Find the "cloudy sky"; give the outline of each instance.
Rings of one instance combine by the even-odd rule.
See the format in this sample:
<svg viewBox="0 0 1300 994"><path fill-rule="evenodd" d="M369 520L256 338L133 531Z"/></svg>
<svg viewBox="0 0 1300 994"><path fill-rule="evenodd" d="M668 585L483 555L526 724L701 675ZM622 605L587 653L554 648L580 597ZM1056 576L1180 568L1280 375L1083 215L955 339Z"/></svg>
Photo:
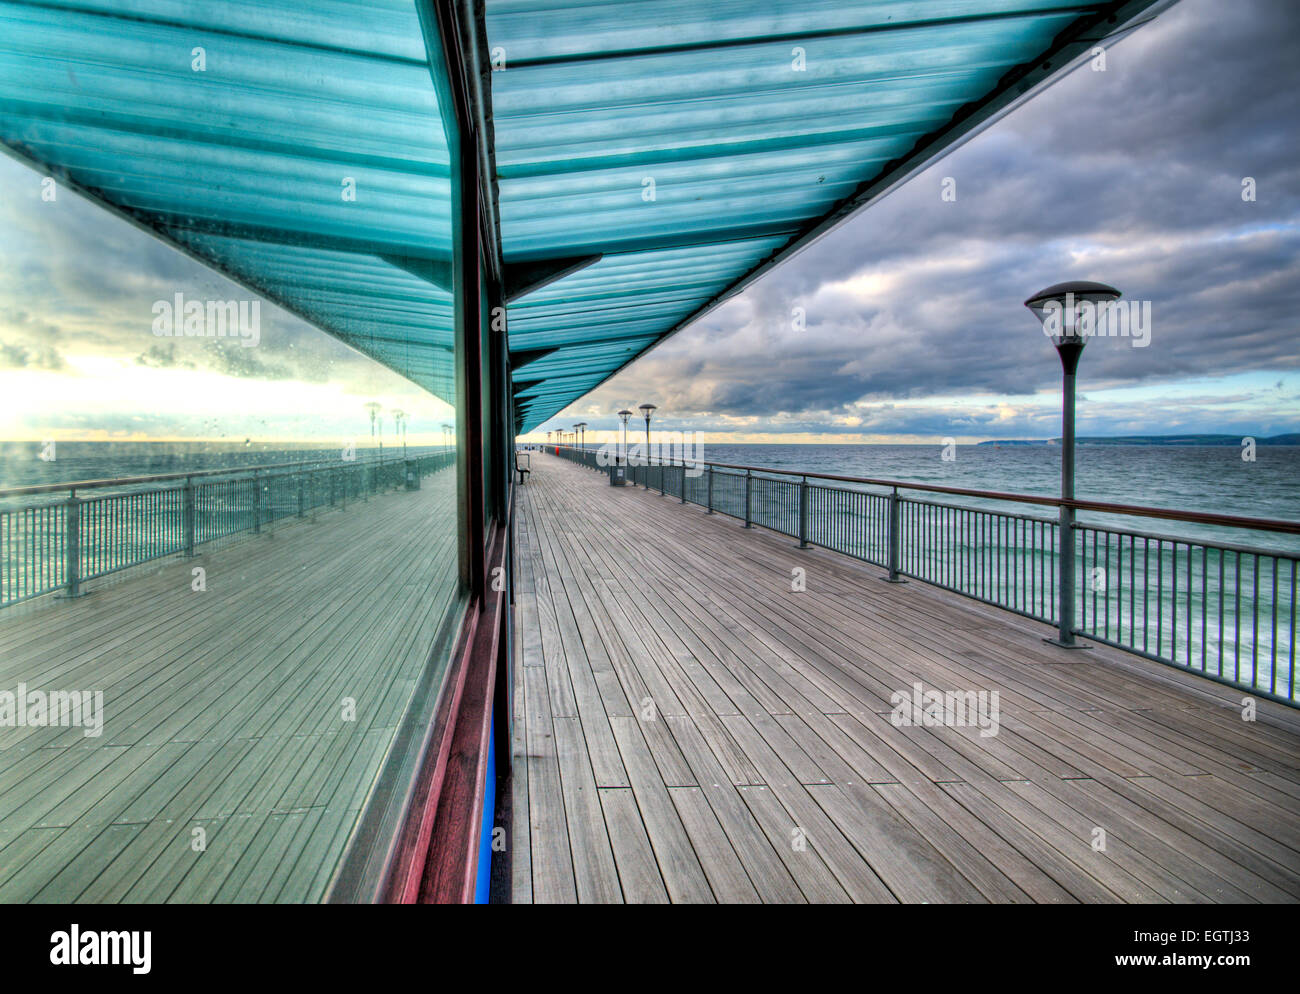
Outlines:
<svg viewBox="0 0 1300 994"><path fill-rule="evenodd" d="M1300 5L1293 0L1184 0L1108 50L1104 72L1084 66L626 370L540 429L571 426L577 420L612 429L609 412L648 401L660 406L656 424L704 431L711 441L917 441L1047 437L1059 433L1059 362L1021 302L1039 288L1070 278L1112 282L1130 299L1151 302L1152 336L1146 349L1120 338L1090 342L1081 365L1080 433L1088 434L1226 432L1261 435L1300 430ZM806 309L806 331L790 327L795 306ZM956 201L940 197L946 177L955 180ZM1256 200L1242 200L1245 177L1254 179Z"/></svg>
<svg viewBox="0 0 1300 994"><path fill-rule="evenodd" d="M1059 431L1059 364L1021 301L1036 289L1064 279L1103 279L1151 306L1151 338L1146 349L1120 338L1089 343L1081 369L1080 430L1084 435L1221 431L1259 436L1300 429L1300 119L1300 4L1292 0L1186 0L1109 50L1104 72L1084 66L540 428L587 423L612 429L611 412L648 401L659 405L662 427L700 430L711 441L915 441L1048 437ZM43 202L39 175L0 156L0 438L169 438L335 440L367 435L366 401L411 412L412 441L440 441L447 405L269 304L262 306L261 348L153 337L151 304L181 289L194 298L241 299L249 294L71 193ZM796 306L806 313L806 328L791 327ZM1245 178L1253 180L1255 200L1242 199ZM957 199L940 196L949 177Z"/></svg>
<svg viewBox="0 0 1300 994"><path fill-rule="evenodd" d="M439 445L453 410L441 400L302 321L261 301L258 348L244 348L235 340L157 337L153 332L155 302L182 300L254 301L253 294L76 195L60 190L52 202L42 198L42 176L11 159L0 158L0 363L0 440L180 440L290 442L326 445L370 444L369 402L382 404L385 437L392 441L393 409L409 414L408 442Z"/></svg>

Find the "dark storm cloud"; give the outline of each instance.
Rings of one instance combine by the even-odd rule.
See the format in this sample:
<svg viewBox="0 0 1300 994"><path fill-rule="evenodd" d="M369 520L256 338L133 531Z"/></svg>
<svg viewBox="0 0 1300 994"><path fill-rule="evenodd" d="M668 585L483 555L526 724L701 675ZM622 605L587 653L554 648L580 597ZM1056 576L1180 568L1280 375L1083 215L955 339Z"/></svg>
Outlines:
<svg viewBox="0 0 1300 994"><path fill-rule="evenodd" d="M1105 72L1081 68L646 358L595 396L645 396L683 419L788 417L778 430L819 422L864 400L990 394L1021 395L1057 386L1056 359L1020 301L1044 285L1071 278L1104 280L1120 287L1128 299L1151 301L1153 327L1149 348L1118 339L1090 342L1084 369L1088 387L1103 388L1261 370L1300 369L1300 174L1295 93L1300 92L1300 4L1287 0L1224 4L1219 0L1186 0L1108 50ZM920 415L878 416L880 430L931 431L951 415ZM1162 411L1161 422L1128 429L1148 431L1183 419L1178 411ZM956 180L957 202L943 202L939 187L946 176ZM806 307L807 329L792 329L791 308ZM1257 200L1242 201L1242 180L1254 181ZM990 417L972 416L971 434L980 434ZM1114 424L1141 412L1109 412ZM1022 429L1051 433L1033 418Z"/></svg>

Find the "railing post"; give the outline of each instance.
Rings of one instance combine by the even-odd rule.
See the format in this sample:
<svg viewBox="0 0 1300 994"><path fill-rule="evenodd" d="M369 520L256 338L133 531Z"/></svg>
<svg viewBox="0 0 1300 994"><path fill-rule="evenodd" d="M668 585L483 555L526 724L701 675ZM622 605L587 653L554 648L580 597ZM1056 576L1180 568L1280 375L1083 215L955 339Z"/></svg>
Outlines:
<svg viewBox="0 0 1300 994"><path fill-rule="evenodd" d="M712 463L707 468L707 514L714 514L713 503L713 499L714 477Z"/></svg>
<svg viewBox="0 0 1300 994"><path fill-rule="evenodd" d="M752 470L746 470L745 491L745 515L744 528L752 528Z"/></svg>
<svg viewBox="0 0 1300 994"><path fill-rule="evenodd" d="M253 505L254 525L253 529L254 533L260 533L261 529L261 489L260 474L254 471L253 480Z"/></svg>
<svg viewBox="0 0 1300 994"><path fill-rule="evenodd" d="M659 465L659 488L661 496L666 496L666 470L667 466L663 463L661 458Z"/></svg>
<svg viewBox="0 0 1300 994"><path fill-rule="evenodd" d="M1058 637L1054 644L1067 648L1082 647L1074 638L1075 579L1074 575L1075 553L1074 528L1075 521L1074 508L1062 504L1059 515Z"/></svg>
<svg viewBox="0 0 1300 994"><path fill-rule="evenodd" d="M683 504L687 503L686 492L686 465L683 458L681 466L680 483L681 490L680 497L680 503Z"/></svg>
<svg viewBox="0 0 1300 994"><path fill-rule="evenodd" d="M304 517L305 502L304 499L304 482L303 477L299 474L297 492L297 515L300 519Z"/></svg>
<svg viewBox="0 0 1300 994"><path fill-rule="evenodd" d="M331 468L329 471L329 506L333 507L336 501L336 493L337 469Z"/></svg>
<svg viewBox="0 0 1300 994"><path fill-rule="evenodd" d="M899 570L901 558L901 503L898 493L897 488L893 488L889 496L888 513L888 582L899 583L907 582L900 576Z"/></svg>
<svg viewBox="0 0 1300 994"><path fill-rule="evenodd" d="M803 475L801 479L799 495L799 548L809 548L808 535L809 511L809 491L807 477Z"/></svg>
<svg viewBox="0 0 1300 994"><path fill-rule="evenodd" d="M66 550L67 597L80 597L79 584L80 537L79 509L81 502L73 488L70 493L65 509Z"/></svg>
<svg viewBox="0 0 1300 994"><path fill-rule="evenodd" d="M187 557L194 557L196 530L196 516L195 495L192 477L186 477L183 493L183 512L184 552Z"/></svg>

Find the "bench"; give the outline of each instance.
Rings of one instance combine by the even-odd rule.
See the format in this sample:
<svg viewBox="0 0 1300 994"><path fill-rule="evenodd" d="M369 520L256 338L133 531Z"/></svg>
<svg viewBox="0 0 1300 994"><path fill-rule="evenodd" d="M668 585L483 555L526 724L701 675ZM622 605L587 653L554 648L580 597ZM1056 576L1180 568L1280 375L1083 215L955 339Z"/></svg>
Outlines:
<svg viewBox="0 0 1300 994"><path fill-rule="evenodd" d="M516 449L515 456L515 466L516 470L519 474L519 484L523 484L527 475L531 472L530 465L530 456L526 454L522 454ZM521 464L521 457L523 461Z"/></svg>

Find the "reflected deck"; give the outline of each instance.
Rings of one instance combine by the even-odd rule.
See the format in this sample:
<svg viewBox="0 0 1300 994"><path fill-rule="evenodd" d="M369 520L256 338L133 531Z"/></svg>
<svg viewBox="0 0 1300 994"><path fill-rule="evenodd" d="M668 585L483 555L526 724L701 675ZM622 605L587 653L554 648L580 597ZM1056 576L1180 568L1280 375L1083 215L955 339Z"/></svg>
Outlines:
<svg viewBox="0 0 1300 994"><path fill-rule="evenodd" d="M429 653L452 579L438 580L456 567L454 505L435 476L419 492L383 494L310 519L294 520L196 555L89 585L90 595L72 602L50 598L0 613L0 689L103 690L105 718L103 736L88 739L79 728L0 728L0 901L318 901L325 895ZM206 593L190 589L194 566L206 569ZM343 699L356 699L355 721L343 720ZM207 848L195 851L200 828Z"/></svg>
<svg viewBox="0 0 1300 994"><path fill-rule="evenodd" d="M1042 643L1047 627L918 583L888 585L878 570L820 550L800 550L789 539L640 490L610 488L599 475L553 456L537 455L518 497L512 888L518 902L1175 901L1294 901L1300 898L1300 716L1263 700L1257 722L1241 721L1241 692L1103 647L1068 654ZM974 728L894 727L889 696L918 682L937 690L998 690L1000 731L982 738ZM791 590L793 568L806 569L806 591Z"/></svg>

